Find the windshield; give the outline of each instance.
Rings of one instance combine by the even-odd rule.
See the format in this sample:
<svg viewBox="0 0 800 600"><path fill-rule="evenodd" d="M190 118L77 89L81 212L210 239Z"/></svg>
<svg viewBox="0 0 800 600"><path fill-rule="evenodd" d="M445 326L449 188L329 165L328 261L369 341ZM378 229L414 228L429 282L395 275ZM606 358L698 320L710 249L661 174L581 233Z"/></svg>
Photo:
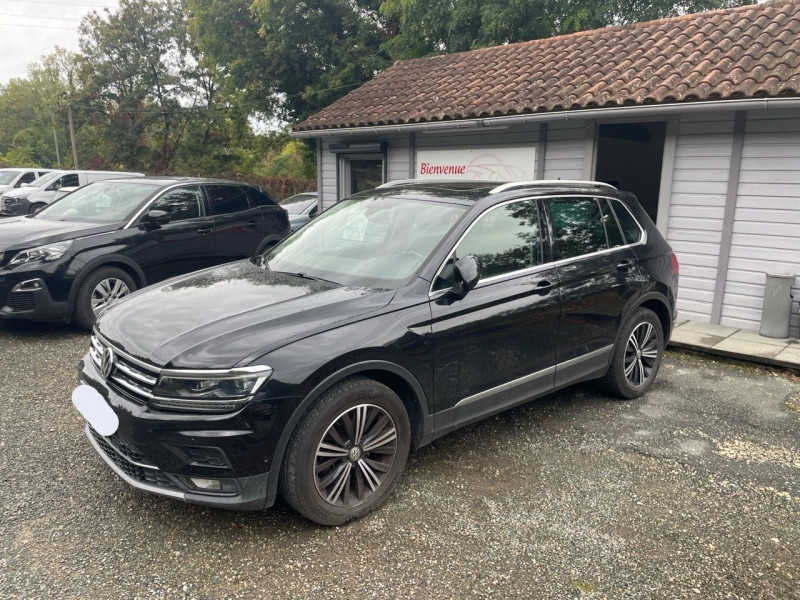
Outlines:
<svg viewBox="0 0 800 600"><path fill-rule="evenodd" d="M101 181L87 185L65 196L41 210L34 218L41 218L51 220L66 220L112 222L126 221L159 186L151 184L105 181Z"/></svg>
<svg viewBox="0 0 800 600"><path fill-rule="evenodd" d="M316 201L316 194L299 194L280 201L280 206L286 210L290 214L300 214L314 202Z"/></svg>
<svg viewBox="0 0 800 600"><path fill-rule="evenodd" d="M0 185L6 185L12 183L16 177L20 174L21 171L17 171L13 170L9 171L5 170L0 170Z"/></svg>
<svg viewBox="0 0 800 600"><path fill-rule="evenodd" d="M342 201L315 219L282 242L265 257L265 263L271 271L296 273L345 285L391 289L398 289L413 275L466 210L465 206L435 202L384 197L362 196Z"/></svg>
<svg viewBox="0 0 800 600"><path fill-rule="evenodd" d="M44 174L30 183L30 187L44 187L52 181L58 178L64 171L53 171Z"/></svg>

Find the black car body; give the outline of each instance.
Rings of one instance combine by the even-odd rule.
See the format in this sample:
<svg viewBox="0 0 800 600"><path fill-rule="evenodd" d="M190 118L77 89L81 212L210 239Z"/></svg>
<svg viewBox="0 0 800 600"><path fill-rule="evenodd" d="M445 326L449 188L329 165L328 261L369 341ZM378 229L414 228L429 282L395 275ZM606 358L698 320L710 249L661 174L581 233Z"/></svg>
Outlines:
<svg viewBox="0 0 800 600"><path fill-rule="evenodd" d="M266 195L248 185L215 179L138 177L93 183L57 201L36 215L0 220L0 319L75 320L82 326L91 326L96 310L104 305L98 300L105 288L109 302L120 295L176 275L254 255L279 241L289 233L288 215Z"/></svg>
<svg viewBox="0 0 800 600"><path fill-rule="evenodd" d="M458 427L581 380L632 376L627 387L610 382L625 397L639 396L652 382L674 318L679 269L670 248L631 194L590 183L547 182L501 185L482 183L396 185L360 194L325 212L264 257L202 271L132 295L103 313L97 322L90 352L80 364L80 381L97 391L118 416L119 428L107 437L86 426L88 438L109 466L132 485L154 493L221 508L260 509L272 505L279 488L294 507L319 523L338 524L362 515L384 499L406 457L396 452L390 464L374 454L362 461L371 443L352 444L336 465L323 458L327 438L355 426L360 418L396 422L397 447L406 442L417 448ZM355 284L349 278L346 252L331 263L345 282L325 281L318 273L284 272L292 247L329 234L324 225L361 197L376 205L414 203L413 212L422 213L426 206L440 206L444 219L415 222L415 235L398 240L385 236L374 252L398 241L394 262L419 264L398 283ZM260 379L243 400L207 402L196 385L197 401L172 400L160 391L176 388L170 377L233 377L253 368ZM345 471L363 469L345 493L360 499L350 507L326 487ZM494 232L505 219L509 227L536 228L538 239L505 239ZM350 218L340 239L367 238L371 235ZM319 495L342 505L306 504L305 494L315 495L314 484ZM310 467L336 470L324 479L308 480ZM303 443L309 435L312 460L303 464ZM510 243L514 251L504 254L491 251L499 243ZM476 251L461 257L459 250L467 240ZM336 398L354 395L365 399L337 404ZM380 401L381 393L395 396L394 405ZM325 414L335 415L344 410L325 430ZM393 224L385 219L379 226L390 232ZM587 246L594 238L606 248Z"/></svg>

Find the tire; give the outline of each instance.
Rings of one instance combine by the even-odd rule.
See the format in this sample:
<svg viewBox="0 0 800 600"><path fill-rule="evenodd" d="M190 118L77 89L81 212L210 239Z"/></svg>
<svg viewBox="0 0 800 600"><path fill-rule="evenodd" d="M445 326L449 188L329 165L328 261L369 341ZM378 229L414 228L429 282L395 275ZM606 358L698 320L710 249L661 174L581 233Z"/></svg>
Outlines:
<svg viewBox="0 0 800 600"><path fill-rule="evenodd" d="M280 493L287 503L310 520L323 525L341 525L364 516L384 502L398 481L404 468L410 445L410 426L407 412L401 400L392 390L377 381L362 377L353 377L336 384L318 399L303 418L290 439L281 474ZM359 416L362 420L362 436L357 435Z"/></svg>
<svg viewBox="0 0 800 600"><path fill-rule="evenodd" d="M28 212L28 214L34 214L39 210L47 206L45 203L38 202L40 203L35 203L30 206Z"/></svg>
<svg viewBox="0 0 800 600"><path fill-rule="evenodd" d="M73 314L73 320L81 329L91 330L96 318L96 313L103 309L108 305L136 290L136 285L132 277L124 271L115 267L100 267L88 275L81 284L77 292Z"/></svg>
<svg viewBox="0 0 800 600"><path fill-rule="evenodd" d="M612 360L607 373L601 382L606 391L615 396L625 399L638 398L650 388L659 370L664 350L664 339L662 325L656 314L647 308L639 307L626 321L622 327L612 355Z"/></svg>

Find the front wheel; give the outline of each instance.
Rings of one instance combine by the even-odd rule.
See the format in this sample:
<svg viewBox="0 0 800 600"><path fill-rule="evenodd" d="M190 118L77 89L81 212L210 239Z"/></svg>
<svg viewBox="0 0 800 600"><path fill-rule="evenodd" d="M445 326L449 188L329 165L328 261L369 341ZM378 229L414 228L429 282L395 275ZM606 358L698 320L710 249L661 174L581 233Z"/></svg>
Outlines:
<svg viewBox="0 0 800 600"><path fill-rule="evenodd" d="M368 378L352 377L336 385L319 398L299 424L289 443L282 471L280 485L281 495L296 510L311 520L324 525L340 525L364 516L385 501L399 479L405 465L410 445L410 426L406 409L397 395L385 385Z"/></svg>
<svg viewBox="0 0 800 600"><path fill-rule="evenodd" d="M639 397L649 389L655 379L661 363L664 346L663 330L660 320L654 312L642 306L630 316L621 329L608 372L602 382L607 391L626 400Z"/></svg>
<svg viewBox="0 0 800 600"><path fill-rule="evenodd" d="M82 283L78 291L73 316L74 322L81 328L85 330L91 330L97 316L101 311L114 302L136 290L135 282L129 274L116 267L102 267L90 273Z"/></svg>
<svg viewBox="0 0 800 600"><path fill-rule="evenodd" d="M48 206L44 203L39 202L41 203L36 203L32 204L29 208L28 214L35 214L46 206Z"/></svg>

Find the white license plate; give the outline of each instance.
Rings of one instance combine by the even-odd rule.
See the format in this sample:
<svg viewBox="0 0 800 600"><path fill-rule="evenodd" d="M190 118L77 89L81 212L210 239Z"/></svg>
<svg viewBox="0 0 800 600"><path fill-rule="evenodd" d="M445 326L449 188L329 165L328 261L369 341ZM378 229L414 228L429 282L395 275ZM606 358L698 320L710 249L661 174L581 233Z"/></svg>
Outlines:
<svg viewBox="0 0 800 600"><path fill-rule="evenodd" d="M99 392L89 385L81 384L72 392L72 401L76 408L82 415L99 434L103 436L109 436L115 433L119 426L119 421L118 417Z"/></svg>

